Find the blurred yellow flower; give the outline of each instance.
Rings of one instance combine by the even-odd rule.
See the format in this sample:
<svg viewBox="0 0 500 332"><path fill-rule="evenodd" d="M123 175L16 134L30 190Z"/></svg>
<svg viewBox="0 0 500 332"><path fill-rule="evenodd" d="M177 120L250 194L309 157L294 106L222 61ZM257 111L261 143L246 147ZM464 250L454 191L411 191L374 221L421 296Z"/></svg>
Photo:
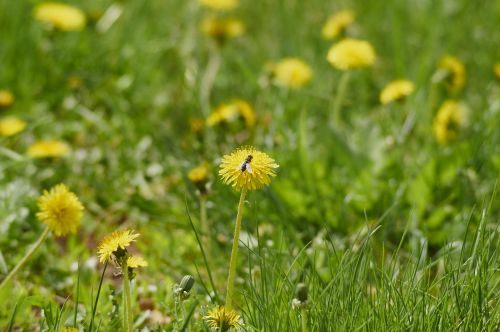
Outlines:
<svg viewBox="0 0 500 332"><path fill-rule="evenodd" d="M63 332L79 332L78 328L72 327L65 327L60 331Z"/></svg>
<svg viewBox="0 0 500 332"><path fill-rule="evenodd" d="M344 33L345 29L354 22L355 18L354 12L350 10L344 10L330 16L325 24L322 29L322 34L325 39L332 39L337 37Z"/></svg>
<svg viewBox="0 0 500 332"><path fill-rule="evenodd" d="M199 133L203 130L205 121L204 120L203 118L195 117L190 119L190 128L193 133Z"/></svg>
<svg viewBox="0 0 500 332"><path fill-rule="evenodd" d="M415 88L413 82L406 80L394 80L385 86L380 95L380 102L385 105L394 101L398 101L402 100L408 96L412 94Z"/></svg>
<svg viewBox="0 0 500 332"><path fill-rule="evenodd" d="M237 19L231 18L218 18L210 17L203 20L201 26L201 31L207 35L212 37L221 42L222 42L229 38L233 38L239 36L243 34L245 28L243 22Z"/></svg>
<svg viewBox="0 0 500 332"><path fill-rule="evenodd" d="M5 117L7 118L0 119L0 136L11 136L16 134L24 130L27 124L22 120L19 119L15 117Z"/></svg>
<svg viewBox="0 0 500 332"><path fill-rule="evenodd" d="M500 62L497 62L494 66L493 71L494 69L494 75L495 73L496 78L500 80Z"/></svg>
<svg viewBox="0 0 500 332"><path fill-rule="evenodd" d="M347 70L357 68L370 67L375 61L376 57L374 49L369 42L361 40L351 39L345 39L333 45L328 52L327 59L331 65L341 70Z"/></svg>
<svg viewBox="0 0 500 332"><path fill-rule="evenodd" d="M127 258L127 265L129 268L133 268L144 267L148 266L148 264L147 262L143 257L139 256L131 256Z"/></svg>
<svg viewBox="0 0 500 332"><path fill-rule="evenodd" d="M196 184L199 183L203 183L207 181L208 175L208 169L205 163L200 165L192 169L188 172L188 177L190 181Z"/></svg>
<svg viewBox="0 0 500 332"><path fill-rule="evenodd" d="M0 108L6 108L12 105L14 101L14 97L11 91L7 90L0 90Z"/></svg>
<svg viewBox="0 0 500 332"><path fill-rule="evenodd" d="M51 2L43 2L35 7L34 14L36 19L43 22L48 23L61 30L68 31L81 30L85 27L86 19L84 12L78 8L63 3Z"/></svg>
<svg viewBox="0 0 500 332"><path fill-rule="evenodd" d="M245 101L240 99L237 99L227 104L222 104L217 107L215 111L211 113L207 119L207 126L213 126L218 125L222 123L229 123L234 121L241 117L244 121L247 128L251 128L255 125L256 119L255 113L252 107Z"/></svg>
<svg viewBox="0 0 500 332"><path fill-rule="evenodd" d="M108 235L99 243L98 248L98 254L100 262L103 263L108 261L111 259L115 259L120 250L124 250L140 235L131 230L118 230Z"/></svg>
<svg viewBox="0 0 500 332"><path fill-rule="evenodd" d="M215 10L226 11L231 10L237 7L239 0L199 0L199 3L204 6Z"/></svg>
<svg viewBox="0 0 500 332"><path fill-rule="evenodd" d="M75 233L82 219L84 207L80 202L77 196L68 189L64 184L59 184L49 190L50 191L45 190L42 196L38 198L38 203L39 211L36 215L39 220L47 225L52 232L57 236L63 236L69 233Z"/></svg>
<svg viewBox="0 0 500 332"><path fill-rule="evenodd" d="M237 328L240 324L239 325L240 316L233 310L229 308L225 308L224 306L219 306L210 310L203 318L209 326L209 327L218 331L225 332L232 328Z"/></svg>
<svg viewBox="0 0 500 332"><path fill-rule="evenodd" d="M465 67L463 63L457 58L453 56L448 55L443 57L440 61L438 65L439 69L438 79L442 76L447 84L450 91L456 93L462 90L465 85L466 77Z"/></svg>
<svg viewBox="0 0 500 332"><path fill-rule="evenodd" d="M219 173L224 183L233 186L237 191L246 190L254 190L259 189L270 184L272 177L277 176L274 169L280 167L277 163L265 153L261 152L250 146L246 146L237 149L229 154L224 156L221 161Z"/></svg>
<svg viewBox="0 0 500 332"><path fill-rule="evenodd" d="M297 89L305 85L311 80L312 76L312 71L309 65L303 61L297 58L285 58L275 64L271 67L275 78L278 84L292 88Z"/></svg>
<svg viewBox="0 0 500 332"><path fill-rule="evenodd" d="M29 147L27 153L30 157L37 158L58 157L67 155L70 151L70 147L64 142L56 140L44 140L36 142Z"/></svg>
<svg viewBox="0 0 500 332"><path fill-rule="evenodd" d="M442 105L438 111L436 116L434 120L434 126L433 124L434 134L436 139L439 144L446 144L458 137L459 131L463 124L464 120L464 115L465 111L462 105L456 101L452 100L446 100Z"/></svg>

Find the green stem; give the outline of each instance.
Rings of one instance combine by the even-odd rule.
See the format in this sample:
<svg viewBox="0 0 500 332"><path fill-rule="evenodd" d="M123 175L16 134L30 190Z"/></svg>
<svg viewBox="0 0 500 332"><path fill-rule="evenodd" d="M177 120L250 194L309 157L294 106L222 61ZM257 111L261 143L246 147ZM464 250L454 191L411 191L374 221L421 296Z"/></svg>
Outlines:
<svg viewBox="0 0 500 332"><path fill-rule="evenodd" d="M342 123L341 109L346 93L350 76L350 71L344 71L340 79L337 89L332 111L331 120L330 125L334 128L340 126Z"/></svg>
<svg viewBox="0 0 500 332"><path fill-rule="evenodd" d="M26 263L40 246L48 234L49 233L49 229L47 226L45 229L38 239L30 248L25 255L11 271L4 279L0 285L0 292L8 283L16 274Z"/></svg>
<svg viewBox="0 0 500 332"><path fill-rule="evenodd" d="M200 209L200 224L203 234L203 238L207 251L208 261L211 261L211 257L210 228L208 224L207 214L206 207L206 195L202 194L199 195Z"/></svg>
<svg viewBox="0 0 500 332"><path fill-rule="evenodd" d="M301 310L301 314L302 328L302 332L306 332L308 331L307 320L307 309L304 307L302 307Z"/></svg>
<svg viewBox="0 0 500 332"><path fill-rule="evenodd" d="M245 197L247 193L246 189L243 189L240 196L238 207L235 228L233 241L230 261L228 279L227 284L226 305L227 309L232 307L232 301L234 289L234 282L236 271L237 256L238 252L240 231L241 227L242 213Z"/></svg>
<svg viewBox="0 0 500 332"><path fill-rule="evenodd" d="M122 264L123 282L123 306L124 324L124 328L125 332L133 332L133 322L131 304L131 299L130 282L128 272L128 268L126 259L124 259L124 263Z"/></svg>

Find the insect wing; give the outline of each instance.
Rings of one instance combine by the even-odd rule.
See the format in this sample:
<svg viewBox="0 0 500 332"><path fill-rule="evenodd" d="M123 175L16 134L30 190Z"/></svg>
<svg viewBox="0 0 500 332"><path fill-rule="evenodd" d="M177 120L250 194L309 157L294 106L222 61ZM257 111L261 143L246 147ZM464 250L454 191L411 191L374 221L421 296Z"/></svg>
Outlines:
<svg viewBox="0 0 500 332"><path fill-rule="evenodd" d="M252 169L249 163L246 164L246 169L248 173L252 174L252 172L253 174Z"/></svg>

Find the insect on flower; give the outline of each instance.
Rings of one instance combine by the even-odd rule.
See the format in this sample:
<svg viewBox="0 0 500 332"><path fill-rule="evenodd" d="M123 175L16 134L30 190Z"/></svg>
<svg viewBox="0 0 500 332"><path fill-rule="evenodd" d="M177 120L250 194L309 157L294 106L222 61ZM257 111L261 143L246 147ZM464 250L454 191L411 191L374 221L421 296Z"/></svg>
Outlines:
<svg viewBox="0 0 500 332"><path fill-rule="evenodd" d="M241 170L241 172L245 172L246 171L251 174L253 173L250 164L253 158L253 156L249 154L241 164L237 168L237 170Z"/></svg>

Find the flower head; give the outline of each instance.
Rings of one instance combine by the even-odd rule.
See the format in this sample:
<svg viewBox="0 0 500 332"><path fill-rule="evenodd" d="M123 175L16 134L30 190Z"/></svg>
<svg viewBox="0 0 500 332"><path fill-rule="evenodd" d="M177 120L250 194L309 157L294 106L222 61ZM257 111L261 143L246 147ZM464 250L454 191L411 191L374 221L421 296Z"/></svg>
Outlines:
<svg viewBox="0 0 500 332"><path fill-rule="evenodd" d="M332 39L337 37L343 33L347 27L353 23L355 19L355 15L353 11L349 10L343 10L329 17L322 29L322 34L325 39Z"/></svg>
<svg viewBox="0 0 500 332"><path fill-rule="evenodd" d="M67 155L70 151L70 147L64 142L56 140L44 140L36 142L29 147L27 153L30 157L37 158L58 157Z"/></svg>
<svg viewBox="0 0 500 332"><path fill-rule="evenodd" d="M493 70L496 78L500 80L500 62L498 62L494 65Z"/></svg>
<svg viewBox="0 0 500 332"><path fill-rule="evenodd" d="M457 58L453 56L448 55L443 57L440 61L438 66L439 70L436 76L438 80L443 79L447 83L448 88L451 92L456 93L461 91L465 85L466 76L465 67L463 63Z"/></svg>
<svg viewBox="0 0 500 332"><path fill-rule="evenodd" d="M196 184L197 183L203 183L207 181L208 175L208 169L205 163L200 165L192 169L188 172L188 176L189 180Z"/></svg>
<svg viewBox="0 0 500 332"><path fill-rule="evenodd" d="M455 101L451 100L446 100L440 108L434 120L434 126L433 124L434 134L436 139L439 144L446 144L453 140L457 138L459 133L460 128L463 124L464 120L464 114L465 112L463 106L459 103Z"/></svg>
<svg viewBox="0 0 500 332"><path fill-rule="evenodd" d="M63 332L77 332L79 331L78 328L74 327L65 327L60 331Z"/></svg>
<svg viewBox="0 0 500 332"><path fill-rule="evenodd" d="M237 7L239 0L199 0L200 4L211 9L223 11L228 11L233 9Z"/></svg>
<svg viewBox="0 0 500 332"><path fill-rule="evenodd" d="M130 268L136 268L149 266L146 260L143 257L139 256L131 256L127 258L127 266Z"/></svg>
<svg viewBox="0 0 500 332"><path fill-rule="evenodd" d="M328 52L327 59L331 65L341 70L347 70L357 68L362 68L371 66L375 61L376 57L375 52L370 43L366 41L347 38L333 45Z"/></svg>
<svg viewBox="0 0 500 332"><path fill-rule="evenodd" d="M65 31L81 30L85 27L86 19L84 12L78 8L61 3L53 2L45 2L40 4L35 8L34 15L37 20L50 24L56 28Z"/></svg>
<svg viewBox="0 0 500 332"><path fill-rule="evenodd" d="M398 101L403 99L413 93L415 87L412 81L406 80L395 80L386 85L382 91L380 95L380 102L383 104L387 104L394 101Z"/></svg>
<svg viewBox="0 0 500 332"><path fill-rule="evenodd" d="M26 126L26 122L23 121L15 117L5 117L7 118L0 119L0 136L11 136L16 134L24 130Z"/></svg>
<svg viewBox="0 0 500 332"><path fill-rule="evenodd" d="M47 225L52 232L57 236L63 236L69 233L75 233L82 219L84 207L80 202L77 196L73 193L63 184L59 184L47 191L45 190L42 195L38 200L39 211L36 215L39 220Z"/></svg>
<svg viewBox="0 0 500 332"><path fill-rule="evenodd" d="M99 243L98 248L98 254L100 262L103 263L108 261L111 259L115 260L118 253L119 255L120 250L124 250L140 235L131 230L118 230L108 235Z"/></svg>
<svg viewBox="0 0 500 332"><path fill-rule="evenodd" d="M239 324L240 317L235 311L229 308L225 308L224 306L219 306L210 310L203 318L206 322L212 329L216 329L218 331L225 332L232 328L236 328L241 325Z"/></svg>
<svg viewBox="0 0 500 332"><path fill-rule="evenodd" d="M14 97L11 91L7 90L0 90L0 109L2 108L6 108L12 105L14 101Z"/></svg>
<svg viewBox="0 0 500 332"><path fill-rule="evenodd" d="M189 122L191 131L196 134L200 133L203 131L205 122L203 118L197 117L192 117L194 118L190 118Z"/></svg>
<svg viewBox="0 0 500 332"><path fill-rule="evenodd" d="M312 77L312 71L309 65L303 61L297 58L285 58L275 64L271 67L275 78L278 84L292 88L296 89L302 87L310 81Z"/></svg>
<svg viewBox="0 0 500 332"><path fill-rule="evenodd" d="M219 173L224 183L233 186L237 191L246 190L253 190L261 188L270 184L271 178L275 176L276 174L274 169L279 167L275 161L266 154L257 150L249 145L245 147L239 148L222 158Z"/></svg>
<svg viewBox="0 0 500 332"><path fill-rule="evenodd" d="M220 43L222 43L231 38L237 37L243 34L245 29L244 24L240 20L232 18L222 18L208 17L202 21L201 27L201 31L205 34L213 38Z"/></svg>
<svg viewBox="0 0 500 332"><path fill-rule="evenodd" d="M247 128L251 128L255 125L256 119L255 113L252 107L245 101L240 99L237 99L229 103L218 106L215 111L211 113L207 119L207 126L213 126L218 125L222 123L229 123L233 122L239 118L243 119Z"/></svg>

